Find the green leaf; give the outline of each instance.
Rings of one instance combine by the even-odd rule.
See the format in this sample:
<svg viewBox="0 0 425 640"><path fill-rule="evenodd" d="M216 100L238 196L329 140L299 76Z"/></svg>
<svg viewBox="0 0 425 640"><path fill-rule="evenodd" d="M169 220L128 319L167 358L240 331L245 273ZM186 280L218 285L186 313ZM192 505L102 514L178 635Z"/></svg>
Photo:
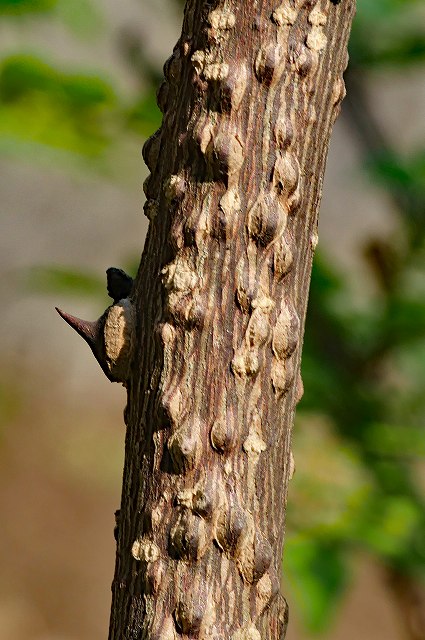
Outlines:
<svg viewBox="0 0 425 640"><path fill-rule="evenodd" d="M348 580L348 574L344 559L343 548L332 540L327 541L320 538L309 537L301 535L287 538L285 545L284 566L284 572L287 576L295 601L301 619L309 631L317 633L322 632L328 628L342 596L345 591Z"/></svg>

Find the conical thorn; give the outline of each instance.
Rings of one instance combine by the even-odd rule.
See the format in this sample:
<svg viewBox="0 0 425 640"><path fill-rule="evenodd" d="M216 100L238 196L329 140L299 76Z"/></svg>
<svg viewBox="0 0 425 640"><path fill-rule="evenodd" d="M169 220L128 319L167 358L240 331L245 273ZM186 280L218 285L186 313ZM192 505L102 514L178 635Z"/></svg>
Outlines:
<svg viewBox="0 0 425 640"><path fill-rule="evenodd" d="M80 319L67 313L56 307L55 308L59 315L85 340L106 376L112 382L122 382L126 380L123 377L123 355L120 350L117 354L114 354L117 339L123 340L123 334L124 328L117 323L116 314L112 313L113 317L108 331L113 334L110 339L112 342L112 352L107 350L105 343L106 337L105 333L109 316L112 310L122 311L121 305L112 305L106 309L104 313L98 320L93 322ZM118 321L123 319L118 312Z"/></svg>
<svg viewBox="0 0 425 640"><path fill-rule="evenodd" d="M85 340L96 354L102 327L99 321L92 322L83 320L69 314L56 307L55 308L56 310L61 317Z"/></svg>

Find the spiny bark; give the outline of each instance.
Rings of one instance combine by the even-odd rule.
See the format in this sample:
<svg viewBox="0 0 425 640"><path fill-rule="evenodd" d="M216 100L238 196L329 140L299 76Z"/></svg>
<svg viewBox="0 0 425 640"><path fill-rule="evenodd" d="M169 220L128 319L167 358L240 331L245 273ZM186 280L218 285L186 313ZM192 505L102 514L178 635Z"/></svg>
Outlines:
<svg viewBox="0 0 425 640"><path fill-rule="evenodd" d="M286 0L279 6L273 2L187 0L181 37L165 67L165 79L157 98L164 115L162 127L145 145L144 158L152 173L145 184L149 230L132 300L136 321L135 346L128 388L126 454L109 640L135 639L170 640L181 638L252 640L277 640L285 636L287 608L279 587L287 486L293 466L290 441L295 405L302 392L299 375L300 355L312 259L317 240L317 216L330 131L344 93L343 71L347 61L346 47L354 9L354 0L344 0L337 5L329 0Z"/></svg>

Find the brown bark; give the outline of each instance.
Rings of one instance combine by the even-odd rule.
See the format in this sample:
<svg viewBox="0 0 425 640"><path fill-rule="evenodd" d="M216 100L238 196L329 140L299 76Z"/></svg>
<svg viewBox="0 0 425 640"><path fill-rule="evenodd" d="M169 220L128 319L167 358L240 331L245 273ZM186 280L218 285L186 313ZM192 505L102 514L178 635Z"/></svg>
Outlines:
<svg viewBox="0 0 425 640"><path fill-rule="evenodd" d="M165 67L165 79L157 98L164 115L162 127L145 145L144 156L151 173L145 185L145 212L151 222L132 300L135 320L133 356L128 388L126 453L109 640L199 638L221 640L278 640L285 635L287 608L279 586L287 488L292 466L290 444L295 405L300 395L299 363L313 253L317 242L317 218L330 131L344 94L343 71L347 62L346 46L356 1L286 0L279 6L273 2L187 0L181 37Z"/></svg>
<svg viewBox="0 0 425 640"><path fill-rule="evenodd" d="M389 586L393 594L395 607L398 614L403 631L403 637L407 640L425 640L425 589L422 582L417 576L404 573L399 568L387 568L386 572Z"/></svg>

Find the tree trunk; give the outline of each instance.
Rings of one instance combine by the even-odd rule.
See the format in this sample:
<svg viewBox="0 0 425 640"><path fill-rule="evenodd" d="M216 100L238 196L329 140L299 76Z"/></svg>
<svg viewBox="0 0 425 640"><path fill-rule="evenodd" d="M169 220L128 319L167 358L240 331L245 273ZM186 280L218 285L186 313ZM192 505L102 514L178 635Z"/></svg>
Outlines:
<svg viewBox="0 0 425 640"><path fill-rule="evenodd" d="M317 240L317 218L330 131L344 93L343 71L347 62L347 42L356 0L284 0L280 6L273 2L187 0L181 37L165 67L165 79L157 98L164 115L162 127L145 145L144 158L152 174L145 183L149 232L131 300L133 312L121 304L126 314L125 343L133 341L130 372L115 376L125 380L128 391L126 451L109 640L173 640L181 637L221 640L284 639L288 608L279 588L288 480L292 474L291 431L296 403L302 394L299 366L312 260Z"/></svg>

